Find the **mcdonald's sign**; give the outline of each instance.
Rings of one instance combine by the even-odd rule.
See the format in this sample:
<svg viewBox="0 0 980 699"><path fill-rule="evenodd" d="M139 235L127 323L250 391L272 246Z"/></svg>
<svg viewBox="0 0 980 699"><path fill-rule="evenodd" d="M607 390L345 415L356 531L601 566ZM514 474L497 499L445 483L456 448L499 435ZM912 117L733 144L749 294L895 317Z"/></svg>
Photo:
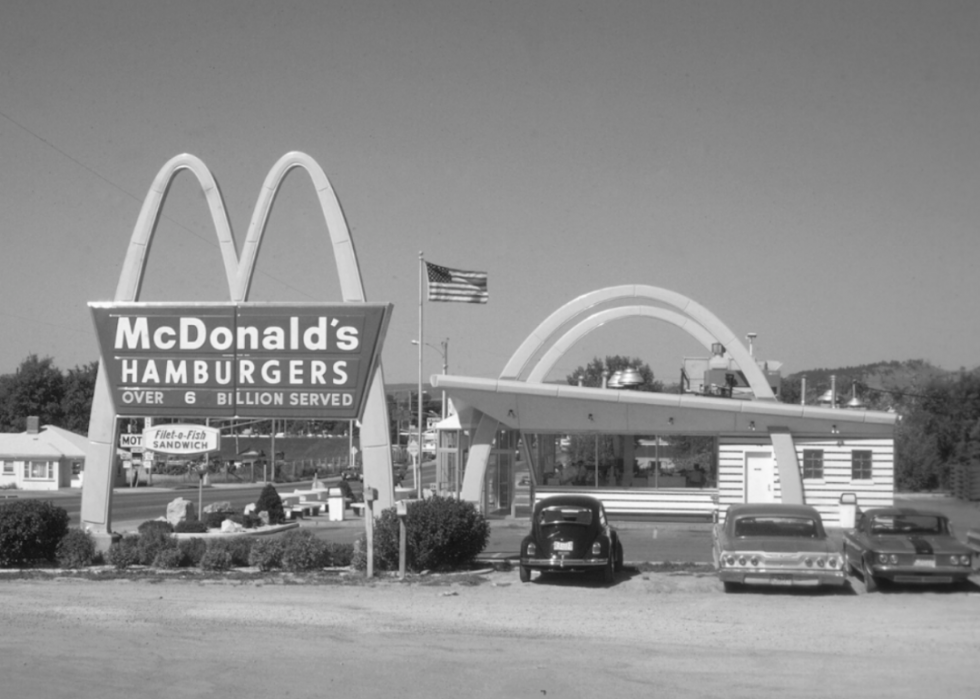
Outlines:
<svg viewBox="0 0 980 699"><path fill-rule="evenodd" d="M391 304L301 304L217 303L213 304L90 303L116 414L128 417L158 417L173 416L350 419L361 418L366 387L376 365L392 308Z"/></svg>

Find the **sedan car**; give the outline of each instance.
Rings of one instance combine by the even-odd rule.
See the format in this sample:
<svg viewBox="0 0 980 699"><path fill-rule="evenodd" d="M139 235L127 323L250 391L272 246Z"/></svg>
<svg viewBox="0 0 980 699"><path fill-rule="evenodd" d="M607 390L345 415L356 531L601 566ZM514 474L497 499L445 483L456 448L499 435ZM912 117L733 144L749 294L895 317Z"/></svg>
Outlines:
<svg viewBox="0 0 980 699"><path fill-rule="evenodd" d="M972 572L973 551L953 536L947 517L938 513L900 507L868 509L860 515L855 529L845 532L843 549L848 569L861 573L867 592L876 591L881 580L920 584L964 582Z"/></svg>
<svg viewBox="0 0 980 699"><path fill-rule="evenodd" d="M726 592L732 592L744 585L797 586L843 585L845 581L842 557L826 534L819 512L811 506L791 504L770 503L766 504L741 504L729 506L724 522L713 527L713 559Z"/></svg>
<svg viewBox="0 0 980 699"><path fill-rule="evenodd" d="M606 583L612 583L623 565L623 549L616 530L610 525L601 501L586 495L558 495L541 500L535 505L532 515L532 531L522 541L520 549L520 580L525 583L530 581L532 570L545 571L601 571Z"/></svg>

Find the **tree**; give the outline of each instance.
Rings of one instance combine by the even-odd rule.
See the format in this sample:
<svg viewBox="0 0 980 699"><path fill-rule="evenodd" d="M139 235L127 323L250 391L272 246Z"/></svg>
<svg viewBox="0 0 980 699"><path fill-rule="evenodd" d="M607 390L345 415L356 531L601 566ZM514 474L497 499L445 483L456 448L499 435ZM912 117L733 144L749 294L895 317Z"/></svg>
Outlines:
<svg viewBox="0 0 980 699"><path fill-rule="evenodd" d="M653 372L648 365L639 359L616 355L614 356L606 356L605 360L595 357L584 367L579 367L566 377L566 381L571 385L577 385L581 376L583 386L590 387L601 387L603 383L603 374L608 371L608 377L617 371L633 369L638 370L643 379L643 383L634 390L650 392L662 392L663 386L661 382L655 380Z"/></svg>
<svg viewBox="0 0 980 699"><path fill-rule="evenodd" d="M88 429L99 364L94 361L85 365L69 370L64 379L64 388L61 404L63 420L61 427L80 434L86 434Z"/></svg>
<svg viewBox="0 0 980 699"><path fill-rule="evenodd" d="M63 416L62 403L64 392L64 376L53 364L53 360L49 357L40 360L36 354L31 354L21 364L14 374L4 376L0 386L0 431L9 432L19 432L26 429L26 420L28 416L37 416L42 424L61 425Z"/></svg>

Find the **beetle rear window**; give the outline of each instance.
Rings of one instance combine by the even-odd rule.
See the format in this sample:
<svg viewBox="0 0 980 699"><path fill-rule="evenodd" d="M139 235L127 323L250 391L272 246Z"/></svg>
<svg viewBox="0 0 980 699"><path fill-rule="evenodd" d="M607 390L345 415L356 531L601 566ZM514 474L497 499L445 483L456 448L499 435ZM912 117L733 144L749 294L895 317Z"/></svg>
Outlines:
<svg viewBox="0 0 980 699"><path fill-rule="evenodd" d="M589 508L573 507L555 507L544 508L541 512L539 521L543 524L551 524L568 523L586 525L592 524L592 512Z"/></svg>
<svg viewBox="0 0 980 699"><path fill-rule="evenodd" d="M746 516L736 520L733 533L738 537L781 537L818 538L820 529L814 519L806 517L766 516Z"/></svg>

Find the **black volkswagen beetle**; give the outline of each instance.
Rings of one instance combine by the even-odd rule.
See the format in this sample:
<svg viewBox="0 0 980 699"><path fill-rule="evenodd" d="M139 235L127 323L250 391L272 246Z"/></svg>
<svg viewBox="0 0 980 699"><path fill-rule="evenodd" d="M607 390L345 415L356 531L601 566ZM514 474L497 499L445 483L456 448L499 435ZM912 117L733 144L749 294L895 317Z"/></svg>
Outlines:
<svg viewBox="0 0 980 699"><path fill-rule="evenodd" d="M623 568L623 549L616 530L610 525L601 501L586 495L559 495L540 500L533 509L531 534L523 539L520 550L520 580L525 583L531 581L531 570L546 571L601 571L605 582L612 583L616 573Z"/></svg>

